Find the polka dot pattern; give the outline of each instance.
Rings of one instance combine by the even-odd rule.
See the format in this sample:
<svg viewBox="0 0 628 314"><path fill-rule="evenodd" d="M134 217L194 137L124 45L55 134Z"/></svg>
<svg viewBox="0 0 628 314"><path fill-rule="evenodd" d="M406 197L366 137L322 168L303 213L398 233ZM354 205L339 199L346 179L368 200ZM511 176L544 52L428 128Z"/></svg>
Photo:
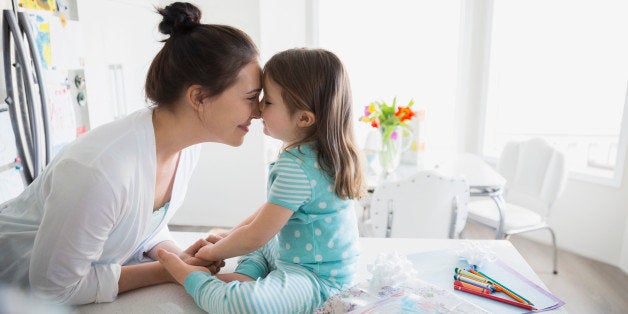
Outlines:
<svg viewBox="0 0 628 314"><path fill-rule="evenodd" d="M281 252L282 261L305 265L312 265L317 264L315 272L337 284L348 284L345 277L351 270L355 261L352 257L358 252L355 242L357 235L357 226L352 210L342 210L352 205L353 201L341 199L335 195L333 178L321 172L316 153L306 145L307 149L303 149L304 156L300 156L296 149L282 154L279 158L288 158L295 161L292 166L300 168L303 172L302 185L282 185L283 192L289 197L274 200L284 201L289 205L291 200L297 198L301 190L310 189L312 193L306 198L300 198L298 207L290 208L296 212L280 232L277 249ZM271 169L271 175L274 171L280 174L288 168L284 166L275 170ZM273 200L272 195L269 190L269 200Z"/></svg>

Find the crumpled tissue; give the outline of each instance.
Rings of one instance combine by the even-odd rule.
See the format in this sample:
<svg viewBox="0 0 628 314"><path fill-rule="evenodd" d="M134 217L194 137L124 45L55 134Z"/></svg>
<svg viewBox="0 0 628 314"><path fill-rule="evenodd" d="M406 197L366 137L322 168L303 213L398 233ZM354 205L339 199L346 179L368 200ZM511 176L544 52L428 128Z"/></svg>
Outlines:
<svg viewBox="0 0 628 314"><path fill-rule="evenodd" d="M405 286L414 282L417 278L418 273L414 268L412 264L405 255L402 255L397 252L390 253L380 253L372 264L367 264L367 270L372 274L372 278L370 280L370 291L377 291L385 286L394 287Z"/></svg>
<svg viewBox="0 0 628 314"><path fill-rule="evenodd" d="M470 265L474 265L480 267L486 263L490 263L494 262L497 258L496 254L487 244L477 241L471 241L467 240L460 243L460 248L456 249L456 253L461 260L467 261Z"/></svg>

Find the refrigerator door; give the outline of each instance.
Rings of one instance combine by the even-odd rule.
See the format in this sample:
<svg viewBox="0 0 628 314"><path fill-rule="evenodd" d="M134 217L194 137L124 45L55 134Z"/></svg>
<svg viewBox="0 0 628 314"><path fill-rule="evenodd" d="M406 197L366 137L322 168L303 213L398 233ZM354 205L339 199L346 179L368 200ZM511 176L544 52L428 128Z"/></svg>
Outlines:
<svg viewBox="0 0 628 314"><path fill-rule="evenodd" d="M17 154L23 168L24 181L29 184L36 178L50 161L63 147L90 128L87 97L84 71L83 50L81 43L82 36L80 23L72 18L55 11L28 10L21 12L3 10L3 51L4 73L7 96L6 101L15 139Z"/></svg>
<svg viewBox="0 0 628 314"><path fill-rule="evenodd" d="M37 64L36 58L31 58L15 13L10 10L3 10L3 52L5 80L7 95L6 102L11 118L16 139L17 150L24 169L25 179L28 185L38 176L46 162L46 146L43 134L44 119L40 114L46 110L42 110L41 98L36 96L41 92L45 92L41 85L37 91L36 82L44 84L41 79L36 79L36 72L31 68L31 64Z"/></svg>
<svg viewBox="0 0 628 314"><path fill-rule="evenodd" d="M45 87L44 76L42 72L42 66L41 61L38 57L38 49L33 30L24 12L18 12L18 23L27 41L29 50L28 54L31 58L34 72L29 72L33 77L37 85L38 91L32 90L32 92L36 92L39 97L38 107L41 111L38 117L41 122L43 141L43 152L40 157L43 159L41 161L42 167L48 164L51 158L49 119L47 97L47 91ZM37 102L35 95L33 95L33 102Z"/></svg>
<svg viewBox="0 0 628 314"><path fill-rule="evenodd" d="M10 117L9 118L8 106L4 103L0 103L0 204L18 195L24 189L24 182L22 177L20 163L15 161L18 155Z"/></svg>

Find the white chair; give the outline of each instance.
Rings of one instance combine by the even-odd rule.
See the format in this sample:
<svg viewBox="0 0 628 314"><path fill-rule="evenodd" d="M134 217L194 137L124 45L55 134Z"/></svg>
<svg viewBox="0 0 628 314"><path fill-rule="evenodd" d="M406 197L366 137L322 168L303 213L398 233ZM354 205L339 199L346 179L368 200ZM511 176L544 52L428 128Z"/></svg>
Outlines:
<svg viewBox="0 0 628 314"><path fill-rule="evenodd" d="M419 172L407 178L398 181L382 183L376 187L370 202L370 218L368 222L371 228L367 236L380 237L435 238L454 238L463 230L466 220L467 204L469 200L469 187L465 180L460 178L450 178L432 170Z"/></svg>
<svg viewBox="0 0 628 314"><path fill-rule="evenodd" d="M505 146L498 163L497 170L507 180L500 206L496 206L497 201L487 198L472 198L469 207L468 218L479 223L497 229L496 237L502 238L501 229L507 240L513 234L543 229L547 229L551 232L553 247L553 273L557 274L557 253L556 238L554 232L547 223L547 218L554 203L562 191L566 177L565 156L541 138L534 138L529 140L520 142L510 142Z"/></svg>

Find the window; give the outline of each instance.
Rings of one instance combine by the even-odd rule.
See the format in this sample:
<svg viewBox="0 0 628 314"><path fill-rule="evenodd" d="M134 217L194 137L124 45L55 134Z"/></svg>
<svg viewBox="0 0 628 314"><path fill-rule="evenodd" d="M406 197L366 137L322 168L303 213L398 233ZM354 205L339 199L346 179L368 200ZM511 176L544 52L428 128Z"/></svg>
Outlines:
<svg viewBox="0 0 628 314"><path fill-rule="evenodd" d="M439 147L450 148L454 143L454 105L456 93L459 36L460 2L431 0L423 1L369 1L348 0L344 1L318 1L318 46L331 50L339 56L345 65L349 74L352 88L358 145L363 145L368 131L373 130L365 123L357 123L357 119L364 111L364 106L373 101L382 100L389 102L396 96L399 103L406 104L412 99L416 100L414 109L426 109L425 130L427 147Z"/></svg>
<svg viewBox="0 0 628 314"><path fill-rule="evenodd" d="M494 1L489 66L489 73L483 149L485 155L497 157L507 141L539 136L545 138L566 153L569 169L576 177L601 178L607 182L615 181L616 185L623 174L623 166L626 143L620 137L623 123L624 129L628 128L628 121L621 122L627 102L628 68L628 22L625 15L628 10L628 2L622 0L584 1L556 0L550 1L531 0L516 2Z"/></svg>

